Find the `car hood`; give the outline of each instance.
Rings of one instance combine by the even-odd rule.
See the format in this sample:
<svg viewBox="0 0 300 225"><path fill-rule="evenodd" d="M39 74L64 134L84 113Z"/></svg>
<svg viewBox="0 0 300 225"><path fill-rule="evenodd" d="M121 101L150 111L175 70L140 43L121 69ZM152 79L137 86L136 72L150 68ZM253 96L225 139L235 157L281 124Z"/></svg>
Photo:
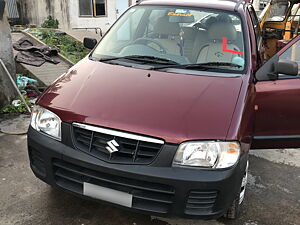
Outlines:
<svg viewBox="0 0 300 225"><path fill-rule="evenodd" d="M65 75L60 78L49 87L39 100L38 104L54 112L65 122L71 123L76 122L89 124L161 138L170 143L179 143L189 140L225 140L231 121L242 83L241 77L223 77L190 75L144 70L92 61L85 59L76 65Z"/></svg>

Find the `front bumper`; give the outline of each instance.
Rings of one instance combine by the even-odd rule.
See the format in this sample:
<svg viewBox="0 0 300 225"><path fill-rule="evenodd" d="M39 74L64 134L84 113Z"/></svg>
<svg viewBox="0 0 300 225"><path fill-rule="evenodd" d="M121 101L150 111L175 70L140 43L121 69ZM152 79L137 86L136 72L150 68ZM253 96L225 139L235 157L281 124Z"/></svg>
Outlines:
<svg viewBox="0 0 300 225"><path fill-rule="evenodd" d="M178 145L165 144L161 152L154 162L150 165L124 165L107 163L69 146L46 136L30 128L28 132L28 148L31 168L36 176L45 182L53 186L83 197L83 182L86 182L116 190L128 193L133 195L132 210L160 216L171 216L187 218L213 219L222 216L227 210L240 191L241 182L246 166L247 158L247 154L244 154L236 166L232 168L224 170L212 170L181 168L174 168L166 164L170 164L177 149ZM63 137L63 141L71 142L71 137L67 136ZM162 163L165 157L168 163Z"/></svg>

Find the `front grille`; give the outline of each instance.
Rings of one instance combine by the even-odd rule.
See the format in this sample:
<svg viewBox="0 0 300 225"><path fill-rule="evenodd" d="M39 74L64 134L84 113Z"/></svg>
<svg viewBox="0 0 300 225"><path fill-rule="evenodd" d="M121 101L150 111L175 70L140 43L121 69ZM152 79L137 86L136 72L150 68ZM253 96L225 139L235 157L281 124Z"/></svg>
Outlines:
<svg viewBox="0 0 300 225"><path fill-rule="evenodd" d="M204 191L192 190L194 191L190 191L187 201L186 206L185 213L189 215L202 215L206 213L212 212L214 204L215 204L217 197L217 191Z"/></svg>
<svg viewBox="0 0 300 225"><path fill-rule="evenodd" d="M124 137L124 135L117 136L115 135L94 131L92 126L86 126L90 129L74 126L73 124L74 143L75 147L80 150L92 155L97 158L111 163L132 164L150 164L155 158L161 149L163 145L162 143L156 143L145 141L142 139L137 139L139 140ZM107 148L109 147L108 142L113 140L119 145L115 146L118 151L110 153ZM105 131L106 129L98 128L100 129ZM117 134L122 132L116 132ZM156 142L160 142L159 140Z"/></svg>
<svg viewBox="0 0 300 225"><path fill-rule="evenodd" d="M128 193L133 195L133 199L132 208L157 213L165 214L169 212L172 204L175 193L174 188L168 185L139 180L100 172L66 162L61 160L55 159L53 162L53 167L56 184L63 188L82 195L83 193L83 182L86 182L104 187Z"/></svg>

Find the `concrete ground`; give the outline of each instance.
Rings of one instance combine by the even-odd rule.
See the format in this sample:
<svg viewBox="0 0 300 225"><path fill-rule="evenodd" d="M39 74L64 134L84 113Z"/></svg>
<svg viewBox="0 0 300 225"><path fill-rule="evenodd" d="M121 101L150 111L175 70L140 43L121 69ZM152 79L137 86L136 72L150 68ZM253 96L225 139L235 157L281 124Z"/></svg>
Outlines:
<svg viewBox="0 0 300 225"><path fill-rule="evenodd" d="M237 225L300 225L300 170L299 166L300 158L299 150L281 150L253 151L250 157L250 173L247 192L245 201L240 218L234 221L227 221L223 219L216 221L209 221L174 219L158 218L136 213L99 203L81 199L52 188L36 178L31 171L29 167L25 135L11 135L0 133L0 225L7 225L17 224L22 225L40 224L51 225L121 225L220 225L226 224Z"/></svg>

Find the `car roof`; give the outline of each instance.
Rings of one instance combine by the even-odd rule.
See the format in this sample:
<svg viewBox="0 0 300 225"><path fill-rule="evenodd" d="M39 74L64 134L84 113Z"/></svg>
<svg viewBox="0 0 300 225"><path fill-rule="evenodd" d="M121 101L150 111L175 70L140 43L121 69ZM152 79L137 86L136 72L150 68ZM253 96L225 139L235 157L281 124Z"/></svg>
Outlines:
<svg viewBox="0 0 300 225"><path fill-rule="evenodd" d="M161 5L182 6L195 7L206 8L221 9L226 10L233 11L237 9L237 6L245 4L250 1L232 0L183 0L185 1L179 0L141 0L137 2L139 3L137 4L146 5Z"/></svg>

